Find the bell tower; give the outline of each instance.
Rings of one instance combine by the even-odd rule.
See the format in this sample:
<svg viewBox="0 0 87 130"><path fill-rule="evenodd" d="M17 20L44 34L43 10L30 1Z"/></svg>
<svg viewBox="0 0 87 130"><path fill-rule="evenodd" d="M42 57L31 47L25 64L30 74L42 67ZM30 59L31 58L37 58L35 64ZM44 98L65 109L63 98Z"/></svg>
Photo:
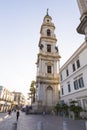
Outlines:
<svg viewBox="0 0 87 130"><path fill-rule="evenodd" d="M57 42L56 36L54 32L55 31L55 27L53 22L52 21L52 17L48 15L48 10L47 8L47 12L43 20L40 31L40 38L38 46L39 47L39 51L37 59L37 71L36 80L37 92L36 96L38 104L38 108L39 107L43 110L48 111L52 110L53 107L58 103L59 99L59 65L60 57L58 47L56 46Z"/></svg>

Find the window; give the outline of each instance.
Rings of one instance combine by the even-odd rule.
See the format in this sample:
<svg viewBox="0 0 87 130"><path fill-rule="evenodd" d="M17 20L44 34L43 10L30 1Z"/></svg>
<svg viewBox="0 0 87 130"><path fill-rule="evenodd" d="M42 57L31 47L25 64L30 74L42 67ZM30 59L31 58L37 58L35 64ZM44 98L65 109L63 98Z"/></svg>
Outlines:
<svg viewBox="0 0 87 130"><path fill-rule="evenodd" d="M74 89L76 90L80 88L83 88L84 86L84 84L83 77L81 77L77 79L74 81Z"/></svg>
<svg viewBox="0 0 87 130"><path fill-rule="evenodd" d="M73 73L76 69L77 67L77 70L80 66L80 62L79 59L77 60L76 61L76 62L72 64Z"/></svg>
<svg viewBox="0 0 87 130"><path fill-rule="evenodd" d="M80 66L80 63L79 58L76 62L77 64L77 68L81 67Z"/></svg>
<svg viewBox="0 0 87 130"><path fill-rule="evenodd" d="M47 66L47 73L51 73L51 66Z"/></svg>
<svg viewBox="0 0 87 130"><path fill-rule="evenodd" d="M76 64L72 64L73 72L76 70L75 65Z"/></svg>
<svg viewBox="0 0 87 130"><path fill-rule="evenodd" d="M47 45L47 52L51 52L51 45Z"/></svg>
<svg viewBox="0 0 87 130"><path fill-rule="evenodd" d="M61 73L60 77L61 81L63 80L62 75Z"/></svg>
<svg viewBox="0 0 87 130"><path fill-rule="evenodd" d="M68 92L71 92L70 82L69 84L68 82Z"/></svg>
<svg viewBox="0 0 87 130"><path fill-rule="evenodd" d="M80 88L84 87L83 77L82 79L82 77L78 79L79 86Z"/></svg>
<svg viewBox="0 0 87 130"><path fill-rule="evenodd" d="M50 29L47 29L47 36L51 36L51 32Z"/></svg>
<svg viewBox="0 0 87 130"><path fill-rule="evenodd" d="M61 89L62 95L64 95L63 86Z"/></svg>
<svg viewBox="0 0 87 130"><path fill-rule="evenodd" d="M66 76L70 75L69 74L69 72L67 68L66 70Z"/></svg>
<svg viewBox="0 0 87 130"><path fill-rule="evenodd" d="M74 88L75 90L79 89L78 82L76 79L74 82Z"/></svg>

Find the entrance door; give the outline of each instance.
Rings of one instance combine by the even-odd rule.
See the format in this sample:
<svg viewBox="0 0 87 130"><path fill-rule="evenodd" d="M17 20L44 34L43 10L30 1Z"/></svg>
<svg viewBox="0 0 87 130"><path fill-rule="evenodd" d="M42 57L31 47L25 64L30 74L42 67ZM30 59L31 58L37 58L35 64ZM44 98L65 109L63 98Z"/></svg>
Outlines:
<svg viewBox="0 0 87 130"><path fill-rule="evenodd" d="M46 91L47 99L47 106L52 106L53 104L53 90L51 86L49 86Z"/></svg>

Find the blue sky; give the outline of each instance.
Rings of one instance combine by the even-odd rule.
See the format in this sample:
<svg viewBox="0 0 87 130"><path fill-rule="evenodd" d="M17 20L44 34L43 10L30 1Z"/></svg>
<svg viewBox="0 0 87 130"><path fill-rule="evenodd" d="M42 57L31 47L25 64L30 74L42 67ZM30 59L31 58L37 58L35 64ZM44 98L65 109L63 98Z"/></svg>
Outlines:
<svg viewBox="0 0 87 130"><path fill-rule="evenodd" d="M75 0L24 0L0 0L0 85L2 85L12 91L20 91L24 93L24 94L27 93L32 80L35 80L36 76L36 65L35 65L37 58L38 48L38 44L40 36L40 29L43 19L46 14L46 11L48 7L49 9L49 14L53 19L53 21L56 27L55 33L58 40L57 43L61 57L60 63L61 67L73 53L84 41L84 36L81 35L76 32L76 29L80 22L79 17L80 19L80 13L77 5L77 1Z"/></svg>

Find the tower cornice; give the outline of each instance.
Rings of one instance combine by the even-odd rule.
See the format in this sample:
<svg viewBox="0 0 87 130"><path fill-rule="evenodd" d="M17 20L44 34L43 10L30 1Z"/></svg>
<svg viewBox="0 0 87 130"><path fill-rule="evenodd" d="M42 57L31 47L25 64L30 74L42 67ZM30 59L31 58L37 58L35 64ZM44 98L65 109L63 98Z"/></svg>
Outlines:
<svg viewBox="0 0 87 130"><path fill-rule="evenodd" d="M48 58L50 59L50 58L53 58L53 59L56 58L57 59L61 58L61 56L57 53L55 55L54 54L48 54L48 53L42 54L42 53L40 53L38 54L38 58L40 58L41 55L41 58L42 58L45 60ZM51 60L52 60L52 59Z"/></svg>
<svg viewBox="0 0 87 130"><path fill-rule="evenodd" d="M42 83L46 84L44 83L48 84L46 83L50 84L48 83L53 84L59 84L59 77L53 78L55 77L48 77L44 76L46 77L42 76L37 76L37 82L40 81L38 82Z"/></svg>
<svg viewBox="0 0 87 130"><path fill-rule="evenodd" d="M54 37L50 36L49 37L42 35L41 36L39 42L39 46L42 40L47 42L51 42L52 43L57 42L57 40L55 36Z"/></svg>
<svg viewBox="0 0 87 130"><path fill-rule="evenodd" d="M51 27L55 29L55 27L53 23L43 23L41 26L40 34L41 32L43 27Z"/></svg>

